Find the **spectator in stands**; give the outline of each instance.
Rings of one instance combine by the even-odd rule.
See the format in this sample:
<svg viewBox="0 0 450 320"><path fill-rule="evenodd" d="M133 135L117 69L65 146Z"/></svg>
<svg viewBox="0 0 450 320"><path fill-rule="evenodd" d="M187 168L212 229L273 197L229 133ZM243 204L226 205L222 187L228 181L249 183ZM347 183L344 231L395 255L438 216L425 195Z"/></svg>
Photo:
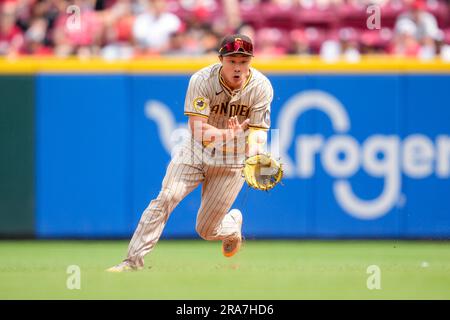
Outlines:
<svg viewBox="0 0 450 320"><path fill-rule="evenodd" d="M398 16L395 26L395 31L397 35L396 39L404 44L398 45L405 48L408 54L406 55L412 54L412 51L417 51L417 53L420 57L427 58L433 57L437 50L436 41L438 41L439 35L442 33L439 29L437 19L430 13L426 11L426 4L425 0L414 0L409 6L409 10L406 12ZM408 39L413 36L421 48L417 50L412 48L414 47L412 39ZM409 45L405 45L407 41ZM404 33L401 36L400 33Z"/></svg>
<svg viewBox="0 0 450 320"><path fill-rule="evenodd" d="M4 55L13 56L20 54L23 49L24 45L24 38L23 33L20 29L15 23L16 19L17 7L17 3L14 1L7 1L0 4L0 55Z"/></svg>
<svg viewBox="0 0 450 320"><path fill-rule="evenodd" d="M356 30L352 28L348 27L340 29L336 34L331 34L329 38L322 43L320 50L320 55L323 60L329 62L334 62L343 59L349 62L356 62L360 60L360 54L357 41L357 37Z"/></svg>
<svg viewBox="0 0 450 320"><path fill-rule="evenodd" d="M342 0L298 0L298 3L304 8L313 8L324 9L332 7L336 7L343 4L347 2L351 3L360 2L361 0L348 1Z"/></svg>
<svg viewBox="0 0 450 320"><path fill-rule="evenodd" d="M62 5L60 14L55 24L55 28L53 36L55 47L54 51L57 56L62 56L77 55L80 57L87 57L99 55L102 42L103 24L99 14L94 10L95 1L89 0L73 0L66 2L66 6ZM73 5L80 9L79 17L77 17L77 11L73 11L71 14L67 14L66 10L69 5Z"/></svg>
<svg viewBox="0 0 450 320"><path fill-rule="evenodd" d="M409 10L406 12L398 16L395 29L397 29L397 25L402 22L406 20L413 22L415 24L416 28L414 35L419 42L425 38L430 38L434 39L439 33L439 29L438 25L437 20L432 14L426 11L426 4L425 0L415 0L409 4Z"/></svg>
<svg viewBox="0 0 450 320"><path fill-rule="evenodd" d="M222 37L222 36L218 34L211 30L205 30L205 33L203 38L202 39L201 44L202 50L202 54L211 55L217 56L217 54L219 43Z"/></svg>
<svg viewBox="0 0 450 320"><path fill-rule="evenodd" d="M16 24L20 29L24 32L30 27L31 21L37 15L33 15L33 12L37 6L38 5L34 3L35 1L33 0L19 0L15 2L16 4L15 16ZM0 4L2 1L0 0Z"/></svg>
<svg viewBox="0 0 450 320"><path fill-rule="evenodd" d="M287 48L280 45L280 39L283 39L283 35L279 29L275 28L262 28L257 32L255 50L255 55L260 56L279 56L283 55L287 53Z"/></svg>
<svg viewBox="0 0 450 320"><path fill-rule="evenodd" d="M341 54L346 61L351 62L356 62L360 60L360 51L358 41L357 42L358 36L357 31L353 28L344 28L340 29L338 34L340 45L341 50Z"/></svg>
<svg viewBox="0 0 450 320"><path fill-rule="evenodd" d="M411 20L407 19L403 19L396 24L395 31L394 41L388 50L388 53L397 55L401 56L405 56L414 57L418 55L420 49L420 45L416 37L417 31L417 27L415 23Z"/></svg>
<svg viewBox="0 0 450 320"><path fill-rule="evenodd" d="M237 33L239 34L243 34L246 35L252 39L256 39L256 32L254 27L253 27L249 24L243 24L237 29Z"/></svg>
<svg viewBox="0 0 450 320"><path fill-rule="evenodd" d="M438 55L450 60L450 29L439 30L436 18L427 9L437 10L435 1L441 0L0 0L0 55L37 54L52 54L60 56L78 55L85 56L99 55L108 59L130 58L140 54L191 55L214 54L219 40L226 33L235 32L246 34L255 40L255 52L259 55L273 55L278 56L286 54L304 55L321 53L326 59L344 58L357 62L360 53L388 53L430 59ZM398 16L392 33L388 26L381 30L360 30L357 37L346 38L346 33L337 32L336 26L347 26L341 15L336 14L337 23L308 26L303 23L300 27L296 19L284 21L284 13L288 19L298 12L308 15L308 8L317 13L333 10L339 5L347 7L358 6L349 11L360 15L360 8L369 4L398 4L407 1L408 11ZM70 21L75 15L66 11L71 4L81 8L80 28L70 28ZM445 20L445 12L436 11L441 22ZM391 16L391 28L398 10L397 5ZM262 20L266 14L272 15L272 20ZM334 39L328 36L335 33Z"/></svg>
<svg viewBox="0 0 450 320"><path fill-rule="evenodd" d="M235 30L242 24L242 20L240 15L239 4L238 0L223 0L222 3L224 14L225 12L226 22L227 26L226 27L225 33L227 33L231 32Z"/></svg>
<svg viewBox="0 0 450 320"><path fill-rule="evenodd" d="M133 26L133 36L139 48L143 49L143 52L158 54L168 49L170 36L180 28L181 20L175 15L166 10L166 2L163 0L148 0L147 3L148 6L144 13L140 14L136 19Z"/></svg>
<svg viewBox="0 0 450 320"><path fill-rule="evenodd" d="M34 27L40 29L45 23L34 21L37 20L44 19L46 22L46 34L43 40L43 45L46 50L53 52L54 43L53 42L53 32L56 22L60 15L64 15L67 19L69 16L66 12L67 8L70 4L63 0L29 0L34 2L31 8L29 8L30 17L28 22L24 22L26 18L20 21L20 15L18 21L21 25L29 27L34 23L39 25ZM27 11L24 8L23 12ZM22 16L26 15L24 12Z"/></svg>
<svg viewBox="0 0 450 320"><path fill-rule="evenodd" d="M132 4L132 0L117 0L111 7L104 10L102 14L105 31L104 37L105 37L106 44L102 49L102 56L106 59L128 59L134 57L133 36L133 28L135 17Z"/></svg>
<svg viewBox="0 0 450 320"><path fill-rule="evenodd" d="M167 48L161 53L168 56L194 56L201 55L203 52L200 43L192 34L189 29L187 25L183 23L177 31L171 34L168 44Z"/></svg>
<svg viewBox="0 0 450 320"><path fill-rule="evenodd" d="M307 38L305 30L301 29L295 29L290 32L290 38L292 45L289 53L291 54L303 56L313 54L312 49L309 44L308 38Z"/></svg>
<svg viewBox="0 0 450 320"><path fill-rule="evenodd" d="M450 45L445 43L446 42L440 42L439 47L439 53L441 60L442 60L446 62L450 62Z"/></svg>
<svg viewBox="0 0 450 320"><path fill-rule="evenodd" d="M49 55L53 54L53 50L50 47L46 46L46 39L48 26L48 22L46 19L39 17L40 18L35 18L31 20L30 26L27 30L25 34L25 47L24 49L26 54L45 55Z"/></svg>
<svg viewBox="0 0 450 320"><path fill-rule="evenodd" d="M366 7L372 5L384 6L390 2L399 1L403 1L401 0L357 0L348 0L346 1L342 1L338 4L348 3L356 7Z"/></svg>

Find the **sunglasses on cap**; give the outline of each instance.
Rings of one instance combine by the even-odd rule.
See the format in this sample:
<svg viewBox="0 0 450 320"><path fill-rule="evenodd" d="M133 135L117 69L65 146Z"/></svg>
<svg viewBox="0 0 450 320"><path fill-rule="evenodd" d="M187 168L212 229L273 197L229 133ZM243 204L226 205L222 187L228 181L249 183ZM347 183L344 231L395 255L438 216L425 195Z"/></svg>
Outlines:
<svg viewBox="0 0 450 320"><path fill-rule="evenodd" d="M222 55L227 55L235 53L240 53L249 55L253 55L253 44L249 42L238 38L233 41L234 42L229 42L222 46L219 52Z"/></svg>

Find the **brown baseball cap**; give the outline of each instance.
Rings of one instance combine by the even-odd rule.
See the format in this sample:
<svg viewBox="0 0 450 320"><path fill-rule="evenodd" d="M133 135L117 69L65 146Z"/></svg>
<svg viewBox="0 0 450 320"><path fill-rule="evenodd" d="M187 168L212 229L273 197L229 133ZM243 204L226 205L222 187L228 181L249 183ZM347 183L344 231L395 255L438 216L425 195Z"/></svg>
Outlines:
<svg viewBox="0 0 450 320"><path fill-rule="evenodd" d="M253 45L252 41L248 36L241 34L235 34L224 37L220 45L219 54L222 56L226 56L234 54L241 54L249 56L253 56Z"/></svg>

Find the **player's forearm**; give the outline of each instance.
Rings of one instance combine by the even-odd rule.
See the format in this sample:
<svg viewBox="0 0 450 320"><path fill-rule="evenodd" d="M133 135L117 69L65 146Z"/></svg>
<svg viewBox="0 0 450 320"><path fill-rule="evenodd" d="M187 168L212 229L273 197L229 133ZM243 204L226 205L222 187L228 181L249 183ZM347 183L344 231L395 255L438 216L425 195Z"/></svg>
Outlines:
<svg viewBox="0 0 450 320"><path fill-rule="evenodd" d="M246 151L246 157L250 157L257 154L262 154L266 151L267 133L266 131L262 130L260 130L250 129Z"/></svg>
<svg viewBox="0 0 450 320"><path fill-rule="evenodd" d="M194 121L191 124L191 129L195 140L200 142L207 143L213 142L218 143L225 143L234 139L234 137L238 134L235 130L231 129L220 129L216 127L205 122L199 121Z"/></svg>

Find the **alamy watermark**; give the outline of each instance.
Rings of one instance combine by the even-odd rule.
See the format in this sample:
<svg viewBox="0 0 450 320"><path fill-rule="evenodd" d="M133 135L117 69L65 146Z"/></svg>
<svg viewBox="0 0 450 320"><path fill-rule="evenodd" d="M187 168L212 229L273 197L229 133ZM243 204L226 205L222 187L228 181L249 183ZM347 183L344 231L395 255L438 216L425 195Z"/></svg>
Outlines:
<svg viewBox="0 0 450 320"><path fill-rule="evenodd" d="M367 289L372 290L377 289L375 290L380 290L381 288L381 270L379 266L377 265L371 265L367 267L366 272L369 276L366 281L366 283Z"/></svg>
<svg viewBox="0 0 450 320"><path fill-rule="evenodd" d="M369 16L366 21L366 25L369 30L373 30L375 29L380 30L381 28L381 7L378 5L371 5L367 7L366 12Z"/></svg>
<svg viewBox="0 0 450 320"><path fill-rule="evenodd" d="M212 162L216 165L236 165L243 164L247 157L258 153L268 153L275 158L279 158L279 129L261 130L256 130L250 136L250 130L244 130L235 132L231 129L223 129L211 128L205 130L201 121L194 121L190 130L184 127L173 130L170 135L170 151L171 157L174 163L193 164L202 164L205 159ZM270 144L268 142L269 135L271 139Z"/></svg>
<svg viewBox="0 0 450 320"><path fill-rule="evenodd" d="M69 15L66 21L66 27L69 32L72 32L81 30L81 10L79 6L75 5L71 5L67 7L66 12Z"/></svg>
<svg viewBox="0 0 450 320"><path fill-rule="evenodd" d="M75 290L80 290L81 288L81 270L79 266L77 265L69 265L66 270L66 273L69 275L66 281L66 285L67 289L72 290L77 289Z"/></svg>

